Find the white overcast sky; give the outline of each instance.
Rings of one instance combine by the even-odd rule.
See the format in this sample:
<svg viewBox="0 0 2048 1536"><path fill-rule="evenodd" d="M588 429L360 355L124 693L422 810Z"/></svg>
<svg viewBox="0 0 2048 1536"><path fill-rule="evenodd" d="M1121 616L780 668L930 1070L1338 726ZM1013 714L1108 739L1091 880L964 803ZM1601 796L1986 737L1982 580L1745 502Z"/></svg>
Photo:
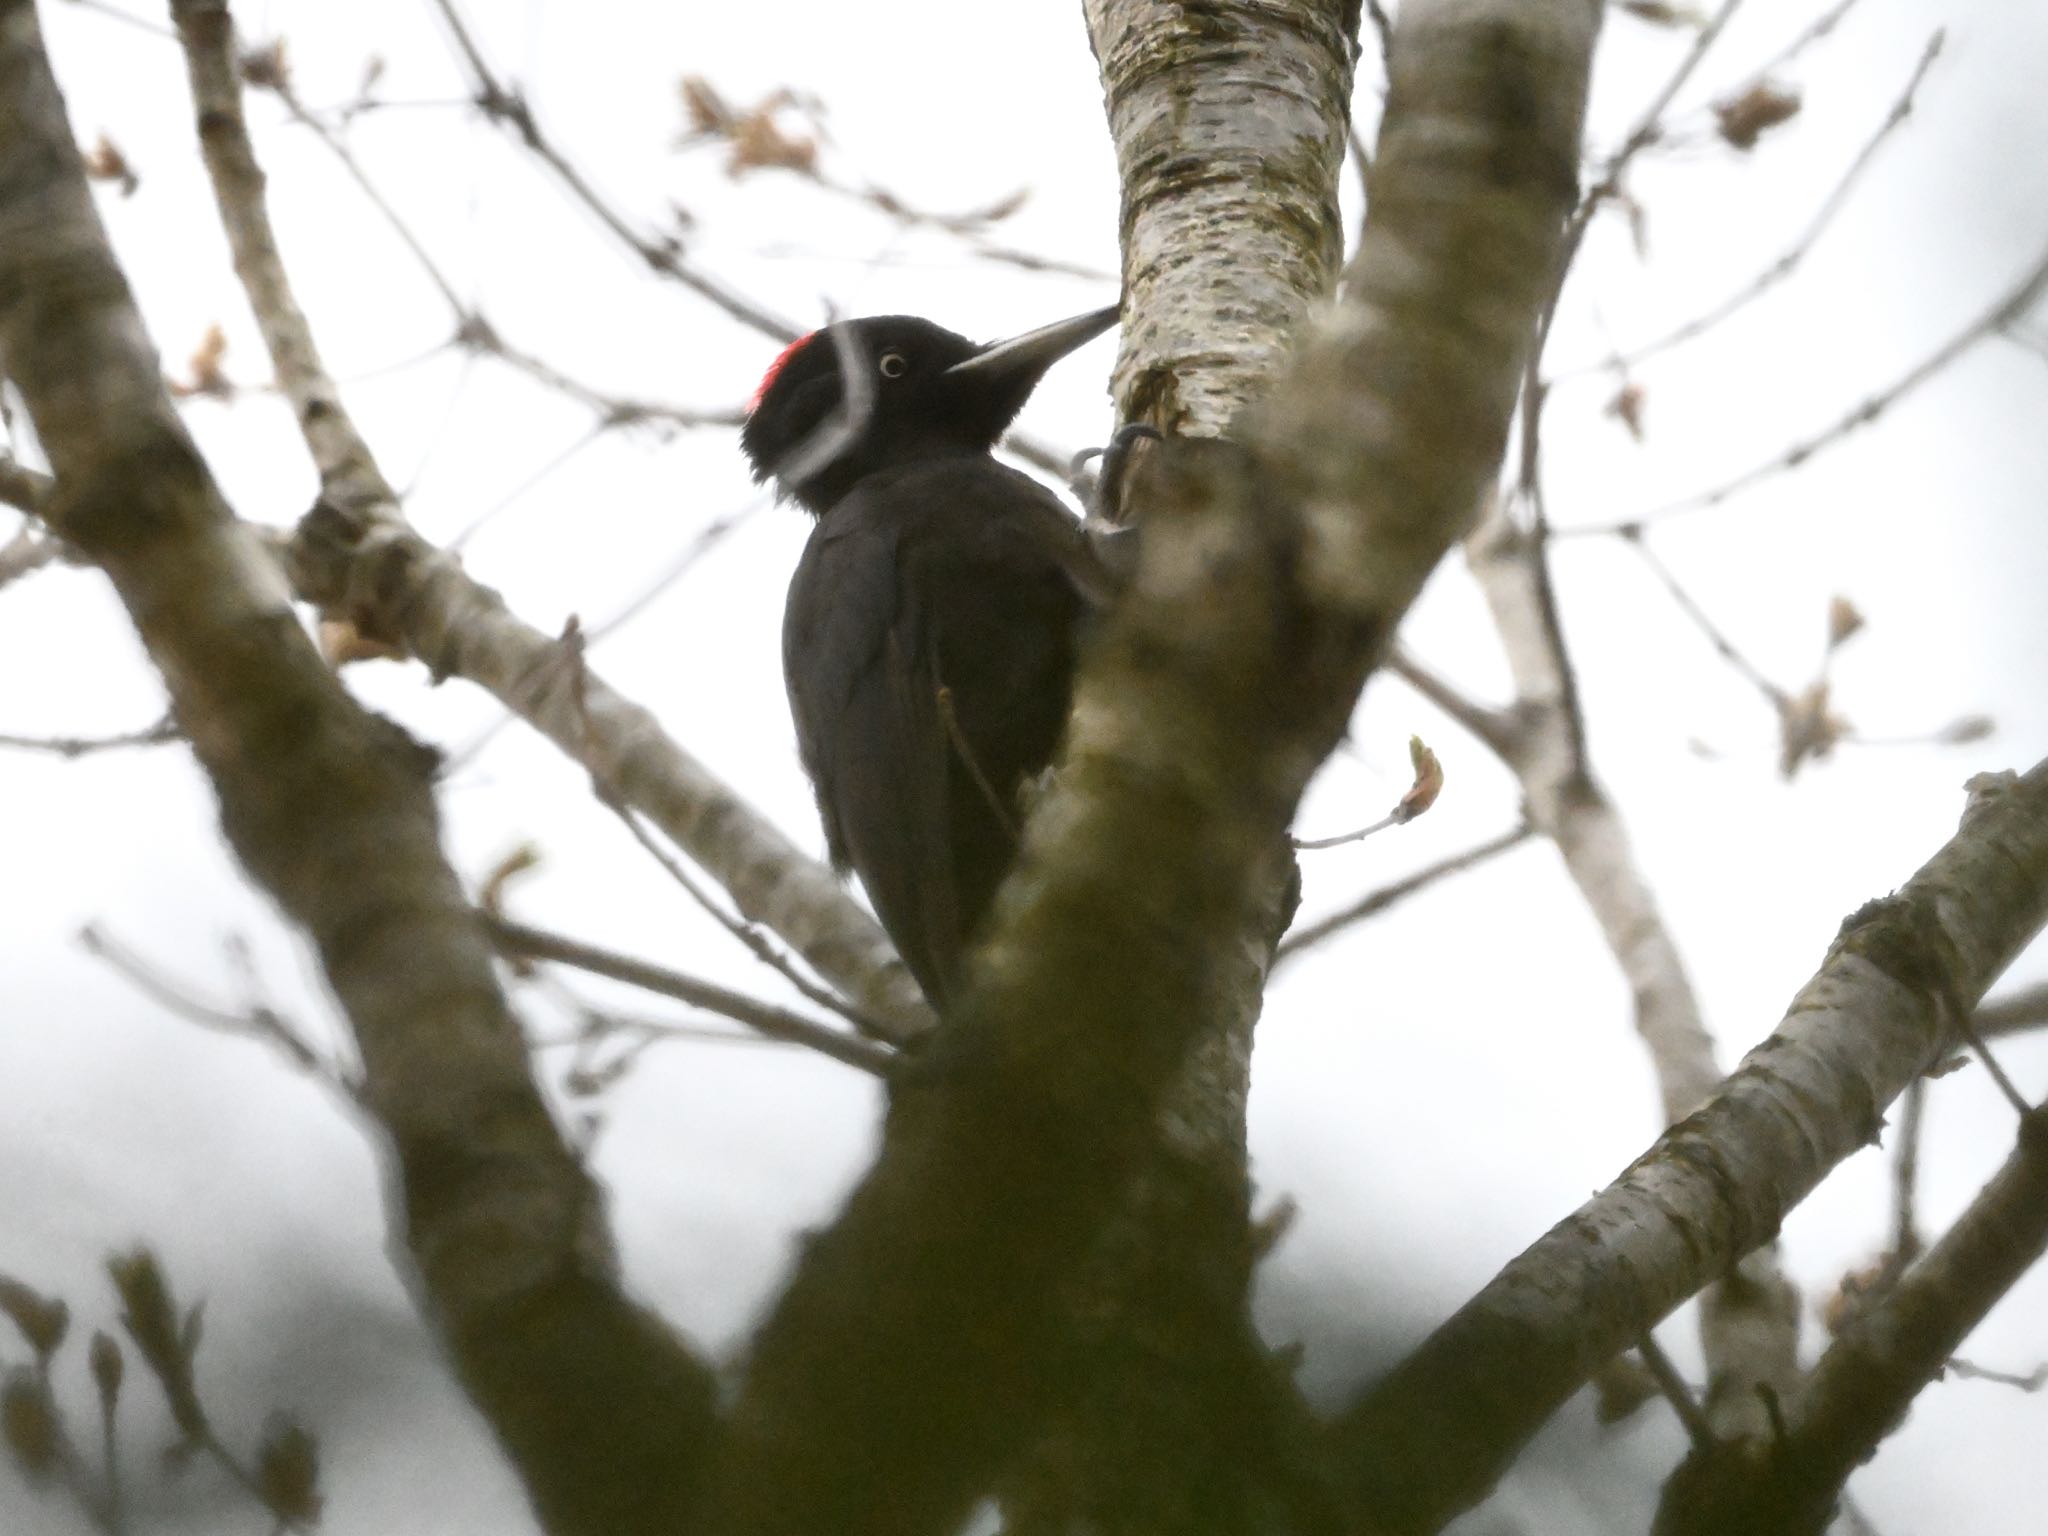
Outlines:
<svg viewBox="0 0 2048 1536"><path fill-rule="evenodd" d="M140 997L75 942L90 921L214 997L236 995L223 939L244 936L275 1002L332 1039L309 962L226 858L203 782L175 747L67 762L0 752L8 826L0 884L0 1269L67 1296L82 1326L110 1321L102 1254L147 1239L209 1313L201 1373L231 1435L250 1444L271 1407L300 1411L323 1437L333 1532L463 1536L531 1529L517 1489L437 1363L387 1258L373 1145L330 1097L259 1046L203 1033ZM1965 777L2048 753L2046 361L1993 341L1857 439L1659 538L1658 547L1751 658L1788 687L1812 676L1831 593L1848 593L1871 620L1837 665L1838 707L1871 735L1910 735L1981 710L2000 732L1968 748L1853 747L1782 784L1770 715L1611 541L1571 542L1556 563L1601 773L1621 802L1730 1062L1771 1027L1847 912L1898 884L1953 830ZM1622 516L1730 477L1834 419L1967 322L2048 244L2048 115L2037 87L2048 19L2025 3L1869 0L1791 74L1807 109L1747 158L1707 140L1644 161L1645 254L1603 217L1563 308L1551 360L1590 360L1701 310L1786 246L1883 115L1937 25L1950 36L1913 117L1797 280L1701 345L1648 366L1645 445L1602 414L1606 384L1560 385L1547 426L1552 516L1562 525ZM1259 1038L1252 1125L1260 1195L1302 1204L1260 1298L1272 1332L1308 1342L1307 1381L1327 1395L1411 1341L1649 1143L1658 1118L1623 987L1549 851L1530 846L1284 972ZM945 0L668 6L468 0L489 49L582 166L641 219L688 209L692 258L792 317L912 310L987 337L1105 303L1115 284L983 265L780 176L728 182L716 150L676 154L679 77L700 73L741 104L786 85L828 104L834 167L941 210L1031 189L1003 241L1115 271L1116 184L1078 4L986 7ZM787 727L777 652L782 591L806 528L748 486L730 433L702 432L667 445L611 436L582 448L502 510L466 547L470 568L543 628L619 613L715 520L745 514L721 547L598 646L594 664L802 841L819 842ZM647 278L487 126L449 106L462 82L425 0L237 7L247 33L286 36L303 97L338 102L378 54L386 98L426 104L361 119L351 138L379 185L507 338L606 388L714 408L742 402L775 346ZM794 1233L828 1218L869 1146L877 1100L848 1069L775 1048L684 1044L659 1049L603 1101L598 1156L637 1289L709 1349L729 1350L772 1289ZM443 303L311 137L252 100L286 256L329 359L421 528L449 539L589 434L590 416L487 361L419 357L447 333ZM81 6L45 0L42 12L82 142L106 131L134 161L141 189L101 204L171 371L217 321L235 380L268 377L199 172L176 46ZM445 795L452 855L471 879L524 839L547 858L513 897L519 915L749 987L770 984L631 844L554 750L513 726L464 759ZM1511 824L1513 785L1482 750L1396 684L1383 684L1308 801L1301 828L1324 834L1378 815L1403 788L1410 731L1438 747L1450 778L1439 808L1403 832L1309 858L1306 915ZM2048 1398L1954 1380L1934 1388L1852 1490L1883 1534L2032 1532ZM100 734L148 725L162 698L114 604L91 573L52 570L0 593L0 734ZM1516 1477L1504 1500L1529 1532L1638 1531L1678 1437L1660 1407L1603 1436L1578 1406ZM258 398L190 404L187 419L243 516L288 524L315 485L284 409ZM1884 1241L1888 1164L1862 1155L1786 1225L1787 1262L1815 1299ZM1938 1230L2011 1147L2011 1120L1974 1069L1933 1092L1923 1210ZM376 663L348 673L362 697L454 752L497 725L497 706L459 683L431 691L417 669ZM1468 580L1452 569L1433 586L1406 635L1440 669L1496 697L1506 675ZM1601 58L1593 131L1611 144L1675 61L1678 37L1614 16ZM1062 445L1103 440L1107 340L1057 370L1024 423ZM1778 48L1817 6L1751 6L1680 104L1685 120ZM2034 1275L1966 1347L1978 1363L2024 1372L2048 1357L2048 1281ZM204 1474L151 1494L155 1531L257 1529ZM67 1536L84 1524L0 1469L0 1530ZM2009 1048L2021 1085L2048 1094L2048 1049ZM143 1469L162 1424L135 1413L130 1462ZM1697 1361L1682 1320L1662 1332L1681 1362Z"/></svg>

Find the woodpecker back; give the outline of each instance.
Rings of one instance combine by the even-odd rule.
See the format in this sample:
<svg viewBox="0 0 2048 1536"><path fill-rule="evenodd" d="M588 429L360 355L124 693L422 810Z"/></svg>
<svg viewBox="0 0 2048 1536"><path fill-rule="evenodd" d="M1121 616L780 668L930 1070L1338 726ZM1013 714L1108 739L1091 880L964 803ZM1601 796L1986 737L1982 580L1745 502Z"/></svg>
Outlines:
<svg viewBox="0 0 2048 1536"><path fill-rule="evenodd" d="M741 436L754 470L819 519L792 579L783 625L785 673L802 761L813 783L834 864L857 874L897 948L935 1005L943 1007L958 982L962 958L1015 856L1021 786L1051 763L1068 714L1079 634L1097 583L1076 521L1052 492L990 456L994 445L1049 365L1115 322L1110 309L983 348L922 318L891 316L844 322L793 343L764 377Z"/></svg>

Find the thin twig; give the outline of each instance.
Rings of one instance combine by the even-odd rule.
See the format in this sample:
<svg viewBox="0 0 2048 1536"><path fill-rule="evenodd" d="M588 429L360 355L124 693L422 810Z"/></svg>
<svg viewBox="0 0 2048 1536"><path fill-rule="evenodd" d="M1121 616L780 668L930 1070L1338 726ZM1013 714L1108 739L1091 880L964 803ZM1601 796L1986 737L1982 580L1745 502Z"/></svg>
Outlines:
<svg viewBox="0 0 2048 1536"><path fill-rule="evenodd" d="M675 241L643 233L613 206L541 129L527 101L515 90L509 89L490 66L453 0L433 0L473 80L476 105L488 120L507 130L551 172L568 194L655 273L677 281L737 321L787 343L801 334L792 324L685 262Z"/></svg>
<svg viewBox="0 0 2048 1536"><path fill-rule="evenodd" d="M265 1003L237 1011L204 1001L184 987L167 979L157 968L115 940L96 924L88 924L78 936L87 952L102 960L149 998L172 1013L211 1031L266 1042L283 1052L296 1066L354 1099L357 1087L340 1067L317 1051L289 1019Z"/></svg>
<svg viewBox="0 0 2048 1536"><path fill-rule="evenodd" d="M1589 772L1584 711L1577 676L1565 636L1549 554L1549 521L1542 480L1540 451L1542 414L1549 388L1539 374L1540 354L1531 353L1521 389L1521 452L1518 490L1532 517L1528 558L1532 572L1538 617L1554 667L1556 708L1565 731L1571 777L1584 780Z"/></svg>
<svg viewBox="0 0 2048 1536"><path fill-rule="evenodd" d="M675 240L645 233L598 191L594 185L541 128L528 102L515 90L508 88L489 64L453 0L431 0L447 26L475 87L475 104L487 119L506 130L544 165L564 189L607 231L652 271L680 283L741 324L787 345L804 333L795 324L686 262ZM1048 473L1060 475L1072 455L1020 433L1012 432L1003 441L1004 450Z"/></svg>
<svg viewBox="0 0 2048 1536"><path fill-rule="evenodd" d="M671 562L650 579L646 585L606 618L580 629L585 654L610 637L650 607L747 520L769 503L769 497L762 493L732 512L708 522ZM520 715L508 705L490 722L445 756L445 771L451 772L469 766Z"/></svg>
<svg viewBox="0 0 2048 1536"><path fill-rule="evenodd" d="M1777 53L1751 71L1750 79L1761 80L1779 72L1815 44L1830 35L1860 0L1839 0L1836 5L1816 19L1792 39Z"/></svg>
<svg viewBox="0 0 2048 1536"><path fill-rule="evenodd" d="M1740 6L1743 0L1724 0L1720 8L1694 38L1693 43L1617 149L1607 158L1599 175L1570 217L1556 273L1540 313L1535 343L1528 355L1521 386L1519 426L1521 441L1519 491L1533 518L1534 547L1530 555L1535 578L1538 615L1554 662L1557 704L1565 730L1572 776L1583 779L1588 769L1584 715L1576 674L1565 639L1549 561L1550 525L1542 487L1540 454L1542 415L1550 391L1541 370L1565 285L1595 212L1619 191L1631 161L1661 135L1664 116Z"/></svg>
<svg viewBox="0 0 2048 1536"><path fill-rule="evenodd" d="M738 425L740 414L731 409L702 411L610 394L579 381L543 359L511 344L462 295L402 214L369 175L340 131L322 121L297 95L287 76L266 77L263 84L279 101L293 122L308 129L337 160L367 202L404 246L428 281L441 295L455 320L454 344L496 359L552 390L585 405L599 417L601 428L654 422L672 428Z"/></svg>
<svg viewBox="0 0 2048 1536"><path fill-rule="evenodd" d="M596 774L591 775L593 795L623 823L638 843L706 913L761 961L782 976L807 999L848 1019L865 1035L885 1040L890 1032L837 993L813 980L757 925L728 910L678 858L664 847L635 811ZM586 694L583 637L573 616L561 639L562 654L571 672L571 690L581 712Z"/></svg>
<svg viewBox="0 0 2048 1536"><path fill-rule="evenodd" d="M1895 1276L1917 1257L1923 1246L1916 1213L1919 1158L1927 1085L1925 1077L1913 1081L1903 1096L1893 1172L1894 1208L1893 1239L1886 1265L1887 1274Z"/></svg>
<svg viewBox="0 0 2048 1536"><path fill-rule="evenodd" d="M848 1000L808 977L780 947L771 941L760 927L728 911L676 856L663 847L632 808L593 779L594 793L624 824L641 845L685 892L726 931L741 942L757 959L782 976L807 999L848 1019L862 1034L878 1039L887 1037L887 1030L868 1017Z"/></svg>
<svg viewBox="0 0 2048 1536"><path fill-rule="evenodd" d="M2013 326L2048 288L2048 251L2044 253L2007 293L1885 388L1872 395L1830 425L1798 441L1769 460L1708 489L1671 501L1631 518L1555 529L1554 538L1629 534L1655 523L1716 506L1773 476L1801 466L1812 457L1878 420L1885 412L1937 376L1978 343Z"/></svg>
<svg viewBox="0 0 2048 1536"><path fill-rule="evenodd" d="M490 505L480 511L444 544L444 548L451 554L459 553L473 537L549 479L602 437L605 428L601 423L579 434L560 450L550 456Z"/></svg>
<svg viewBox="0 0 2048 1536"><path fill-rule="evenodd" d="M659 570L642 589L606 618L585 630L586 649L610 637L645 610L686 574L770 503L772 498L763 493L705 525L668 565Z"/></svg>
<svg viewBox="0 0 2048 1536"><path fill-rule="evenodd" d="M1638 1342L1637 1352L1660 1392L1672 1408L1695 1447L1710 1445L1715 1437L1703 1411L1689 1386L1652 1334L1645 1332Z"/></svg>
<svg viewBox="0 0 2048 1536"><path fill-rule="evenodd" d="M1533 827L1526 822L1474 847L1438 861L1372 892L1335 913L1291 932L1277 948L1274 965L1382 912L1442 879L1470 870L1521 844L1533 834Z"/></svg>
<svg viewBox="0 0 2048 1536"><path fill-rule="evenodd" d="M1650 358L1700 336L1733 316L1794 274L1849 201L1851 195L1884 146L1910 117L1917 92L1942 49L1946 32L1938 29L1931 37L1902 92L1823 201L1808 225L1792 244L1741 287L1710 308L1672 330L1615 357L1558 372L1555 381L1630 369Z"/></svg>
<svg viewBox="0 0 2048 1536"><path fill-rule="evenodd" d="M1758 690L1773 707L1781 711L1791 704L1790 694L1766 675L1737 648L1722 629L1712 620L1637 531L1623 536L1682 612L1700 631L1722 658L1747 681Z"/></svg>
<svg viewBox="0 0 2048 1536"><path fill-rule="evenodd" d="M494 915L485 915L486 926L494 942L508 955L551 961L653 992L734 1021L767 1039L804 1046L878 1076L886 1076L897 1056L894 1051L789 1010L691 976Z"/></svg>
<svg viewBox="0 0 2048 1536"><path fill-rule="evenodd" d="M66 0L79 9L97 13L136 29L161 37L172 36L170 29L159 23L134 14L104 0Z"/></svg>
<svg viewBox="0 0 2048 1536"><path fill-rule="evenodd" d="M2028 1393L2038 1392L2048 1385L2048 1362L2025 1373L2013 1373L1980 1366L1963 1359L1952 1357L1945 1368L1959 1378L1981 1380L1997 1384L2011 1386Z"/></svg>
<svg viewBox="0 0 2048 1536"><path fill-rule="evenodd" d="M1476 702L1422 663L1413 653L1397 645L1388 662L1389 670L1505 760L1511 760L1518 747L1518 728L1511 713Z"/></svg>
<svg viewBox="0 0 2048 1536"><path fill-rule="evenodd" d="M46 753L72 759L104 751L163 744L181 739L182 734L167 716L155 724L141 730L101 737L35 737L0 733L0 748Z"/></svg>
<svg viewBox="0 0 2048 1536"><path fill-rule="evenodd" d="M49 492L51 485L49 477L30 470L20 465L9 452L0 451L0 503L31 514L36 513L43 499ZM12 552L21 538L18 534L6 548ZM0 560L6 559L5 553L0 551Z"/></svg>
<svg viewBox="0 0 2048 1536"><path fill-rule="evenodd" d="M44 1402L53 1465L63 1483L92 1525L106 1536L126 1536L118 1505L110 1494L102 1494L95 1490L91 1474L56 1403L51 1368L51 1355L39 1351L33 1368Z"/></svg>
<svg viewBox="0 0 2048 1536"><path fill-rule="evenodd" d="M1724 0L1719 10L1697 33L1690 48L1639 117L1619 146L1608 156L1568 221L1554 284L1540 316L1535 344L1530 355L1531 370L1539 366L1555 319L1558 302L1588 228L1598 209L1619 192L1625 173L1636 157L1660 137L1665 113L1697 69L1743 1Z"/></svg>
<svg viewBox="0 0 2048 1536"><path fill-rule="evenodd" d="M2000 1091L2024 1122L2037 1112L2006 1072L1972 1022L1969 1010L1957 1007L1944 999L1944 1006L1953 1018L1958 1030L1980 1059Z"/></svg>

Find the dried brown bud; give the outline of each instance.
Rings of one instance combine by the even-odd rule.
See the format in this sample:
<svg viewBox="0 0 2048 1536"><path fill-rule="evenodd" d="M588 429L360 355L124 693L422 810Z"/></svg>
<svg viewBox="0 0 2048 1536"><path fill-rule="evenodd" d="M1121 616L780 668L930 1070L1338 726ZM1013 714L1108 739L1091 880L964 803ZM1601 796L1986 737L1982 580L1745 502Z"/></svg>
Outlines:
<svg viewBox="0 0 2048 1536"><path fill-rule="evenodd" d="M273 1428L260 1450L257 1481L265 1507L282 1522L302 1527L317 1522L323 1501L318 1489L318 1446L312 1434L288 1420Z"/></svg>
<svg viewBox="0 0 2048 1536"><path fill-rule="evenodd" d="M1987 739L1995 733L1997 728L1995 718L1984 714L1969 714L1954 720L1939 733L1937 740L1944 745L1966 745Z"/></svg>
<svg viewBox="0 0 2048 1536"><path fill-rule="evenodd" d="M1785 778L1791 779L1807 760L1825 760L1848 732L1848 722L1830 709L1830 685L1821 678L1800 694L1786 696L1780 701L1781 751L1780 769Z"/></svg>
<svg viewBox="0 0 2048 1536"><path fill-rule="evenodd" d="M512 880L540 865L543 859L539 848L530 841L516 846L498 861L486 877L479 894L479 906L493 916L502 916L502 905L506 889Z"/></svg>
<svg viewBox="0 0 2048 1536"><path fill-rule="evenodd" d="M100 1396L109 1409L118 1398L123 1381L125 1366L124 1357L116 1340L104 1331L95 1331L90 1347L89 1360L91 1371Z"/></svg>
<svg viewBox="0 0 2048 1536"><path fill-rule="evenodd" d="M243 82L254 88L282 93L290 89L291 77L285 40L281 36L268 43L245 51L238 62Z"/></svg>
<svg viewBox="0 0 2048 1536"><path fill-rule="evenodd" d="M1839 1333L1893 1271L1890 1255L1881 1255L1858 1269L1846 1272L1822 1308L1822 1324L1832 1336Z"/></svg>
<svg viewBox="0 0 2048 1536"><path fill-rule="evenodd" d="M1829 599L1827 648L1832 651L1865 627L1866 620L1853 603L1844 596L1838 594Z"/></svg>
<svg viewBox="0 0 2048 1536"><path fill-rule="evenodd" d="M1620 0L1619 8L1627 14L1654 25L1673 27L1683 26L1697 28L1704 26L1706 18L1698 8L1671 3L1667 0Z"/></svg>
<svg viewBox="0 0 2048 1536"><path fill-rule="evenodd" d="M1409 821L1430 809L1440 793L1444 783L1444 774L1439 758L1417 736L1411 736L1409 747L1414 777L1413 783L1397 805L1394 816L1399 823Z"/></svg>
<svg viewBox="0 0 2048 1536"><path fill-rule="evenodd" d="M0 1433L25 1473L33 1479L46 1474L54 1467L58 1458L60 1440L56 1412L45 1383L31 1369L19 1368L9 1372L0 1391Z"/></svg>
<svg viewBox="0 0 2048 1536"><path fill-rule="evenodd" d="M1798 114L1802 104L1800 95L1790 88L1760 80L1739 95L1715 104L1713 108L1721 136L1733 147L1745 151L1752 150L1762 135Z"/></svg>
<svg viewBox="0 0 2048 1536"><path fill-rule="evenodd" d="M684 76L680 86L690 130L694 135L723 137L730 133L736 115L711 84L701 76Z"/></svg>
<svg viewBox="0 0 2048 1536"><path fill-rule="evenodd" d="M23 1283L10 1277L0 1276L0 1310L11 1320L35 1353L45 1360L60 1347L68 1330L69 1308L61 1299L45 1296Z"/></svg>
<svg viewBox="0 0 2048 1536"><path fill-rule="evenodd" d="M122 150L103 132L98 136L93 147L84 157L85 172L90 179L117 183L123 197L132 196L139 186L139 179Z"/></svg>
<svg viewBox="0 0 2048 1536"><path fill-rule="evenodd" d="M1605 408L1605 414L1622 422L1632 438L1639 443L1644 440L1643 413L1647 390L1639 383L1632 380L1623 384Z"/></svg>
<svg viewBox="0 0 2048 1536"><path fill-rule="evenodd" d="M236 390L221 365L229 346L222 326L215 322L206 329L187 362L190 378L185 381L172 380L168 386L173 396L186 397L203 395L222 399L231 398Z"/></svg>
<svg viewBox="0 0 2048 1536"><path fill-rule="evenodd" d="M192 1377L192 1358L200 1336L200 1310L194 1307L181 1326L170 1290L153 1253L144 1247L109 1259L106 1267L123 1304L122 1323L145 1362L160 1382L175 1422L190 1439L199 1439L207 1426Z"/></svg>
<svg viewBox="0 0 2048 1536"><path fill-rule="evenodd" d="M728 137L731 149L726 168L729 175L736 179L755 169L774 168L785 169L808 175L815 172L818 148L814 139L786 134L777 123L772 110L763 106L731 125Z"/></svg>

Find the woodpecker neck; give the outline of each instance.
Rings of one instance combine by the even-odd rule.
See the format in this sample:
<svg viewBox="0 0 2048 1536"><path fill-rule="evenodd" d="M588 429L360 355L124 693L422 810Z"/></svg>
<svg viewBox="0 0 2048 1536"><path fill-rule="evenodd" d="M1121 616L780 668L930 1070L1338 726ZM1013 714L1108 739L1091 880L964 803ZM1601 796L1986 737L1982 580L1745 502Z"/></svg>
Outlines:
<svg viewBox="0 0 2048 1536"><path fill-rule="evenodd" d="M990 460L993 444L968 440L954 434L925 432L892 437L886 442L863 440L850 444L846 450L796 484L779 480L781 493L815 517L821 517L870 476L943 460Z"/></svg>

